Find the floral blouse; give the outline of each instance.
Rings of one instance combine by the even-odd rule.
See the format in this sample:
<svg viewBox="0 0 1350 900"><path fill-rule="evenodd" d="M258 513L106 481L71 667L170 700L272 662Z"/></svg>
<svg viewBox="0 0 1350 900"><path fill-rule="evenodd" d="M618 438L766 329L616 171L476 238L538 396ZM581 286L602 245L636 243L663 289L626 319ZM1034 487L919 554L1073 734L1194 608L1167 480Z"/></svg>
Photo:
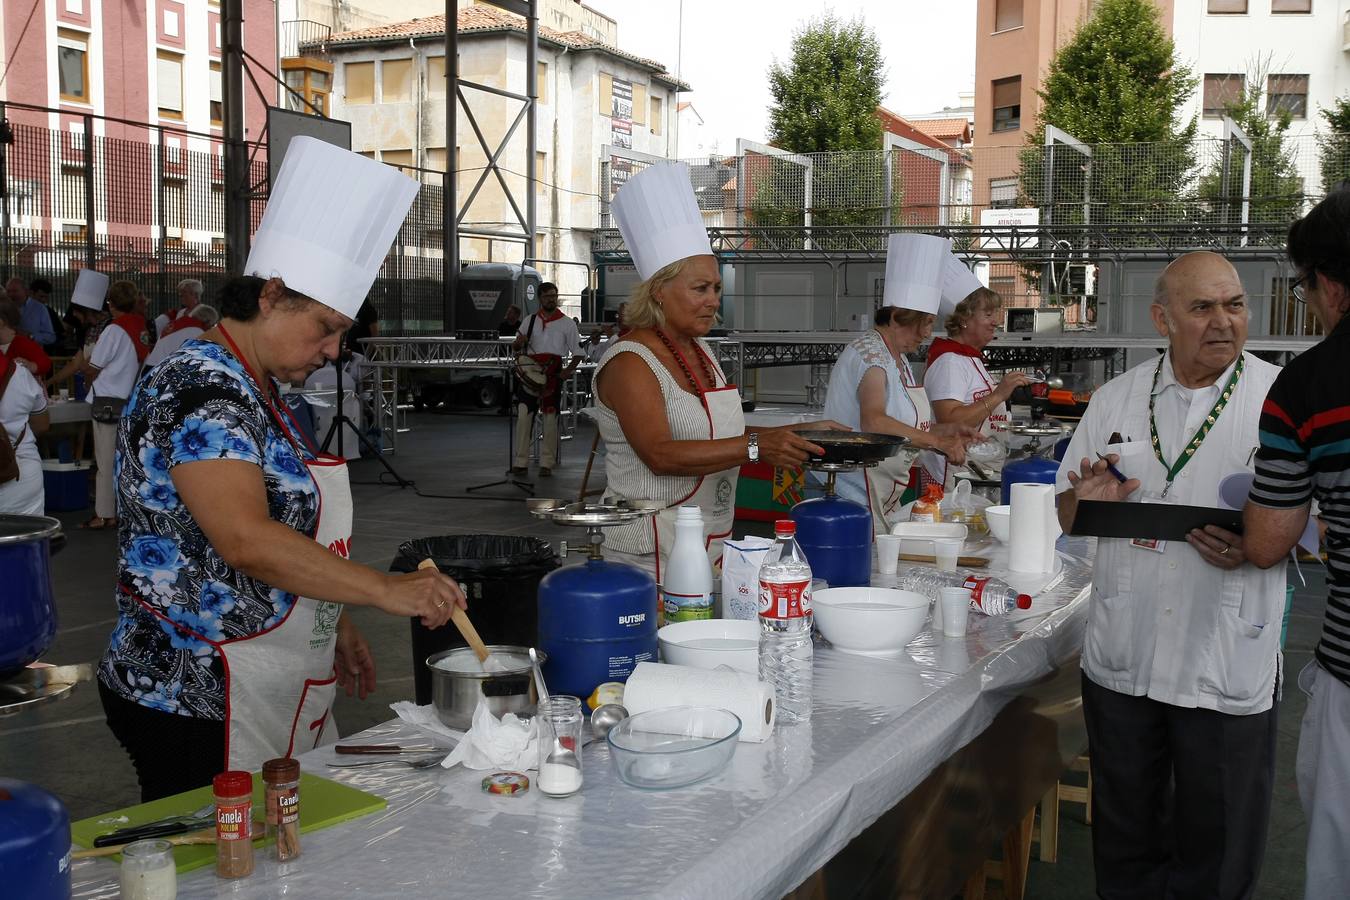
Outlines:
<svg viewBox="0 0 1350 900"><path fill-rule="evenodd" d="M253 636L278 624L291 609L296 596L256 580L228 565L215 551L179 497L169 473L178 464L206 460L241 460L261 468L271 518L308 535L315 531L319 510L319 494L302 457L272 416L263 396L240 362L224 346L191 339L138 382L118 430L115 474L119 523L118 618L98 674L102 683L121 697L157 710L211 720L225 720L225 667L215 643Z"/></svg>

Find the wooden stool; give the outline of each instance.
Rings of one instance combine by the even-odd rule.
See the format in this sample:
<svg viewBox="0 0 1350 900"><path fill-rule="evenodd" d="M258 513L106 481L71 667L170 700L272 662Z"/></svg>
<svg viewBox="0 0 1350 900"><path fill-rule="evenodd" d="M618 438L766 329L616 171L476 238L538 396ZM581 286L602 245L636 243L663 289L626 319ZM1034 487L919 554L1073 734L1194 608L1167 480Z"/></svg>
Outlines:
<svg viewBox="0 0 1350 900"><path fill-rule="evenodd" d="M991 878L1000 881L1002 886L1002 896L1007 900L1024 900L1036 808L1032 807L1021 821L1006 833L1002 842L1002 860L986 860L982 870L978 870L967 882L962 897L966 900L984 900L986 893L986 881Z"/></svg>
<svg viewBox="0 0 1350 900"><path fill-rule="evenodd" d="M1091 790L1092 784L1089 757L1085 754L1074 759L1068 766L1068 771L1087 772L1088 782L1086 786L1071 785L1059 782L1044 795L1039 804L1039 821L1033 832L1032 840L1039 844L1039 859L1043 862L1053 863L1057 861L1059 805L1062 801L1085 804L1085 821L1090 827L1092 820Z"/></svg>

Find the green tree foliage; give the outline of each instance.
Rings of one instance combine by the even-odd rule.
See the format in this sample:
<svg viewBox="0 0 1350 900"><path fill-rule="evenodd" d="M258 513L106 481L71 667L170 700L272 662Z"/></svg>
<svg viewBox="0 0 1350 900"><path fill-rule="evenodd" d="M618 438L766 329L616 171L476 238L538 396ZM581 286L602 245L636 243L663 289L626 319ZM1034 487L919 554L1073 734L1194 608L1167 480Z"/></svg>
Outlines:
<svg viewBox="0 0 1350 900"><path fill-rule="evenodd" d="M1178 60L1174 45L1163 26L1156 5L1150 0L1102 0L1052 61L1042 91L1038 119L1021 154L1020 185L1026 201L1049 209L1054 224L1082 223L1084 196L1090 198L1090 217L1093 222L1166 221L1180 216L1181 199L1194 175L1196 120L1178 126L1179 112L1198 82L1189 68ZM1077 152L1062 146L1051 152L1044 148L1046 125L1053 125L1094 148L1090 172Z"/></svg>
<svg viewBox="0 0 1350 900"><path fill-rule="evenodd" d="M1261 87L1265 81L1265 66L1260 66L1247 77L1241 96L1226 107L1225 112L1246 134L1252 143L1249 218L1252 223L1287 223L1298 217L1301 206L1303 189L1294 158L1285 141L1292 117L1284 111L1271 118L1263 108ZM1197 191L1200 198L1208 202L1211 221L1240 222L1240 202L1242 194L1243 151L1238 148L1225 159L1217 160L1200 180Z"/></svg>
<svg viewBox="0 0 1350 900"><path fill-rule="evenodd" d="M860 18L845 22L828 13L821 18L808 21L795 33L788 62L774 61L768 73L772 102L769 111L771 145L794 154L829 154L812 157L812 224L817 225L882 225L886 218L886 181L886 156L880 151L882 127L877 115L884 78L884 61L876 34ZM745 168L751 220L760 225L804 225L805 169L799 161L751 156Z"/></svg>
<svg viewBox="0 0 1350 900"><path fill-rule="evenodd" d="M1340 98L1331 109L1322 109L1321 114L1330 129L1329 133L1321 135L1318 140L1320 155L1320 166L1323 188L1327 193L1341 181L1350 179L1350 94Z"/></svg>

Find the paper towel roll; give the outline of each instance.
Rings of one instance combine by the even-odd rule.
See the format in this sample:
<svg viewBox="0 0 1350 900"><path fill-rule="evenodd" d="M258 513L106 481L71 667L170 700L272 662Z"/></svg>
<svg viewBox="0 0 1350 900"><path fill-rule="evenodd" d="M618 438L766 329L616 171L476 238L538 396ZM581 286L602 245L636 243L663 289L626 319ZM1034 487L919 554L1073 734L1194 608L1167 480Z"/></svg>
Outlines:
<svg viewBox="0 0 1350 900"><path fill-rule="evenodd" d="M772 733L776 712L772 687L752 675L726 670L704 670L691 667L647 662L640 662L626 682L623 703L630 715L677 706L704 706L729 710L741 719L742 725L738 740L748 742L765 742Z"/></svg>
<svg viewBox="0 0 1350 900"><path fill-rule="evenodd" d="M1054 485L1038 483L1016 483L1011 486L1010 495L1009 558L1012 571L1030 573L1044 573L1054 571L1054 545L1059 533L1054 500Z"/></svg>

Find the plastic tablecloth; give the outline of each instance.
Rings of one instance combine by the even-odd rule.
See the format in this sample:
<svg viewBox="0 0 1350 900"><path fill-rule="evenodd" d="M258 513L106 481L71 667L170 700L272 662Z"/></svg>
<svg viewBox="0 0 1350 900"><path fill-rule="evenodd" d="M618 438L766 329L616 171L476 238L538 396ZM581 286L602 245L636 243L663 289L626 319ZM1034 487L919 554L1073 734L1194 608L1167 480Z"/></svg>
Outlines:
<svg viewBox="0 0 1350 900"><path fill-rule="evenodd" d="M793 889L984 729L1019 691L1080 654L1093 550L1090 541L1060 539L1064 578L1036 597L1032 609L999 619L972 614L965 638L945 638L926 629L894 658L856 657L817 643L814 668L814 708L809 724L779 728L765 744L740 743L728 768L708 781L675 791L645 792L620 783L602 741L583 749L584 787L578 795L558 801L533 790L518 796L488 795L479 786L485 773L456 769L414 770L397 764L333 769L334 751L322 748L301 756L302 768L388 798L389 807L381 813L304 836L301 858L283 865L260 858L253 876L233 883L218 879L209 868L181 877L178 897L439 897L570 898L574 897L729 898L777 897ZM74 897L117 897L115 865L106 860L82 860L73 865ZM345 741L425 745L426 739L395 719ZM1005 553L995 555L990 572L997 575Z"/></svg>

